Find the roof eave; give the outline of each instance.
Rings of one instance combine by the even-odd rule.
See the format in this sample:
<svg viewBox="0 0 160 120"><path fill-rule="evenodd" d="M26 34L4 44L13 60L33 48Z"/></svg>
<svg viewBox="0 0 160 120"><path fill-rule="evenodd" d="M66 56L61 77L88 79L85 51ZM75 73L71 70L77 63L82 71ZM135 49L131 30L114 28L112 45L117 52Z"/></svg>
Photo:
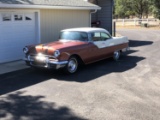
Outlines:
<svg viewBox="0 0 160 120"><path fill-rule="evenodd" d="M0 8L19 8L23 9L21 8L26 9L64 9L75 10L73 9L80 10L99 10L102 8L98 6L93 7L95 6L91 7L93 6L56 6L42 5L27 5L13 4L2 4L1 3Z"/></svg>

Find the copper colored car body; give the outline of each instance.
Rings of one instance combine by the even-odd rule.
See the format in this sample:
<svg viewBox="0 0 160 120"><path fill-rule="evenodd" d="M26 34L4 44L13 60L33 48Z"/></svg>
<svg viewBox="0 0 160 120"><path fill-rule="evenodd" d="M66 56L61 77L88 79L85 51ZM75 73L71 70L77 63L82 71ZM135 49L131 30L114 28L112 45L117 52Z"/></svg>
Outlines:
<svg viewBox="0 0 160 120"><path fill-rule="evenodd" d="M25 58L24 59L29 66L45 68L51 68L58 69L63 68L69 73L75 73L77 70L80 63L88 64L91 63L107 58L112 57L116 60L118 60L120 56L121 52L125 52L125 51L129 50L129 42L127 37L112 37L107 30L100 28L74 28L70 29L66 29L61 31L60 38L58 41L55 41L50 43L35 45L26 46L23 50L25 54Z"/></svg>

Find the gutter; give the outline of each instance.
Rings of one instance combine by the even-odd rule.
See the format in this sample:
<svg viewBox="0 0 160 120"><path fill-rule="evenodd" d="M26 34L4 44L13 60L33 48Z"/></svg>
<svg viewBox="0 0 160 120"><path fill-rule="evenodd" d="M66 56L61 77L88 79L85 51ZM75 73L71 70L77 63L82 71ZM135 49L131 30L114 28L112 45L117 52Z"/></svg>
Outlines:
<svg viewBox="0 0 160 120"><path fill-rule="evenodd" d="M27 5L13 4L2 4L1 3L0 8L15 8L19 9L17 8L24 9L61 9L76 10L99 10L102 8L98 6L93 7L95 6L88 6L82 7L84 6L53 6L49 5L51 6L47 5Z"/></svg>
<svg viewBox="0 0 160 120"><path fill-rule="evenodd" d="M97 9L94 10L96 11L91 11L90 14L90 28L91 26L92 18L92 14L96 13L97 11Z"/></svg>

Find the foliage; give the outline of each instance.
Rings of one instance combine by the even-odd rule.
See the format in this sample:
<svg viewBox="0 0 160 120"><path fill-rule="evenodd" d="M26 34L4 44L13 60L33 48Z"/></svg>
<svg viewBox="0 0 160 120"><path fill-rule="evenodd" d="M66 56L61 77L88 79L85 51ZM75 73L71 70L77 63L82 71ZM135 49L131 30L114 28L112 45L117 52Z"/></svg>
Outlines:
<svg viewBox="0 0 160 120"><path fill-rule="evenodd" d="M160 21L160 1L158 0L152 0L152 6L153 4L152 9L152 11L154 15L154 17L159 19Z"/></svg>
<svg viewBox="0 0 160 120"><path fill-rule="evenodd" d="M132 0L132 3L131 1L132 5L131 3L133 10L135 11L137 16L141 19L143 15L146 15L144 14L148 15L149 9L150 0Z"/></svg>
<svg viewBox="0 0 160 120"><path fill-rule="evenodd" d="M140 19L144 16L148 17L149 14L154 14L155 16L155 17L159 18L160 16L160 4L159 0L115 0L115 16L117 16L119 18L123 18L131 16L136 16L140 18Z"/></svg>
<svg viewBox="0 0 160 120"><path fill-rule="evenodd" d="M116 0L115 3L115 17L116 15L119 19L119 17L122 18L128 17L132 14L134 14L134 11L131 10L131 6L129 4L130 0Z"/></svg>

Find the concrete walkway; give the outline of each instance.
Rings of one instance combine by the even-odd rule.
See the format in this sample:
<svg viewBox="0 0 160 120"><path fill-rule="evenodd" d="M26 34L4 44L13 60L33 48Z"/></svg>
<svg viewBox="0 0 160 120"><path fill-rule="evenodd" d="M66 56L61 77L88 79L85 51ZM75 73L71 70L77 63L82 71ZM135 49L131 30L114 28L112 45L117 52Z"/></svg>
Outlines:
<svg viewBox="0 0 160 120"><path fill-rule="evenodd" d="M21 60L17 61L16 61L5 63L0 64L0 75L3 74L15 71L23 69L28 68L28 66L26 66L25 62Z"/></svg>

